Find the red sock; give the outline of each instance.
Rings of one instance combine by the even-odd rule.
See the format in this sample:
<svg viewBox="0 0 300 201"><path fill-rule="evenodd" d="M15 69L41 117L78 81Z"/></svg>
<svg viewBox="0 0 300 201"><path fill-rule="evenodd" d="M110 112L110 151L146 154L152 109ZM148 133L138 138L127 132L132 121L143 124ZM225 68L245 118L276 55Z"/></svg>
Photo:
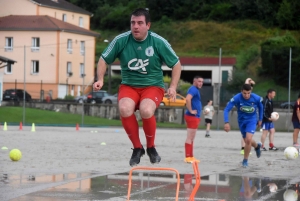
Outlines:
<svg viewBox="0 0 300 201"><path fill-rule="evenodd" d="M147 144L147 148L150 148L155 146L154 143L155 139L156 127L156 121L155 116L153 116L148 119L143 119L142 117L143 125L143 129L145 133Z"/></svg>
<svg viewBox="0 0 300 201"><path fill-rule="evenodd" d="M274 147L273 143L269 143L270 148Z"/></svg>
<svg viewBox="0 0 300 201"><path fill-rule="evenodd" d="M185 174L184 177L184 184L185 184L189 183L192 184L192 174Z"/></svg>
<svg viewBox="0 0 300 201"><path fill-rule="evenodd" d="M192 152L192 144L185 143L185 156L188 157L193 157Z"/></svg>
<svg viewBox="0 0 300 201"><path fill-rule="evenodd" d="M132 116L126 117L121 117L122 124L128 136L132 143L134 148L141 148L142 146L139 137L139 128L138 123L134 114L130 115Z"/></svg>
<svg viewBox="0 0 300 201"><path fill-rule="evenodd" d="M193 142L192 140L191 147L191 157L193 157Z"/></svg>

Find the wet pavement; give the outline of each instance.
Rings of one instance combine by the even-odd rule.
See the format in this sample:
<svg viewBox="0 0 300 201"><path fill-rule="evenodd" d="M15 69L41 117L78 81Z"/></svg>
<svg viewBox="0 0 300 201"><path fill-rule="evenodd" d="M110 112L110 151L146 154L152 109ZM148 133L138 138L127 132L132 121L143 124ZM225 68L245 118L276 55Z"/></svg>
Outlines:
<svg viewBox="0 0 300 201"><path fill-rule="evenodd" d="M129 159L132 153L131 146L125 131L120 128L81 128L77 131L73 128L49 127L36 127L35 133L25 126L21 132L18 127L8 126L8 130L0 133L0 148L7 147L0 150L0 201L28 201L43 200L47 201L68 200L101 200L118 201L127 199L129 166ZM257 158L254 149L249 158L249 168L241 168L241 162L243 157L240 153L240 134L237 130L226 133L222 131L213 131L210 138L205 138L205 131L199 130L195 139L194 154L196 158L200 159L199 168L202 177L200 187L196 193L194 200L291 200L299 200L299 186L300 178L299 157L294 160L287 160L283 153L286 147L291 146L292 138L292 133L284 132L275 132L275 144L280 150L263 152L261 157ZM187 200L191 193L192 189L196 184L191 165L183 162L184 156L184 144L186 136L186 129L158 129L156 139L156 147L162 159L161 163L152 165L148 156L142 157L139 166L163 168L167 167L176 169L180 174L180 181L179 200ZM165 200L175 200L176 192L176 178L174 173L155 171L134 171L130 200ZM15 148L20 149L22 153L22 160L15 162L11 161L9 157L9 151ZM141 128L141 139L144 147L146 143L144 135ZM256 141L260 141L261 133L257 132L254 137Z"/></svg>
<svg viewBox="0 0 300 201"><path fill-rule="evenodd" d="M13 188L27 188L36 186L41 188L41 190L37 190L10 200L13 201L36 201L41 200L45 201L90 200L103 200L116 201L127 200L129 171L122 173L98 176L97 173L71 173L51 175L2 175L0 182L6 186ZM202 176L200 186L193 200L225 200L229 201L242 200L282 200L293 201L300 200L299 191L299 181L291 183L287 180L260 177L238 176L230 175L225 173L223 174L217 174ZM171 201L175 200L176 190L176 173L171 173L144 171L135 171L132 175L132 184L130 200L143 200L152 201L156 200ZM179 200L188 200L195 183L195 179L193 174L180 174L180 181ZM52 186L47 188L48 184Z"/></svg>

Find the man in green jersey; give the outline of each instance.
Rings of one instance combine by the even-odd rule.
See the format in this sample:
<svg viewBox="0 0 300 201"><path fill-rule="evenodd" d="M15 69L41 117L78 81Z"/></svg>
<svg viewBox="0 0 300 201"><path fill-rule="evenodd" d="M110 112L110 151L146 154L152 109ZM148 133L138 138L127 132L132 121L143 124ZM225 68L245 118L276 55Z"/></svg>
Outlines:
<svg viewBox="0 0 300 201"><path fill-rule="evenodd" d="M118 97L118 103L122 124L134 148L129 164L132 166L139 164L141 158L145 153L139 137L139 127L134 112L138 109L143 122L143 131L144 129L147 145L147 152L151 163L159 163L161 159L156 150L154 142L156 131L156 120L154 114L155 110L159 105L164 95L164 87L162 65L164 63L170 68L172 68L172 79L167 92L170 95L171 101L175 101L176 95L176 89L181 73L181 65L178 57L169 44L164 38L149 30L151 24L149 11L140 7L132 13L130 21L131 27L131 31L125 32L117 36L113 40L104 51L99 59L97 72L98 76L98 81L94 83L94 90L100 90L103 85L103 78L106 71L106 65L114 62L117 57L120 61L122 80L119 90Z"/></svg>

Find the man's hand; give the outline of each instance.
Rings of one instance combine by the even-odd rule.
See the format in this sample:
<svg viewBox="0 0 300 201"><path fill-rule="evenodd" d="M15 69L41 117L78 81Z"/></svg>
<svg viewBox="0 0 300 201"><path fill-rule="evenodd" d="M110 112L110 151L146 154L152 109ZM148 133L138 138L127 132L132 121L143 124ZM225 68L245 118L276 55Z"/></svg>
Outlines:
<svg viewBox="0 0 300 201"><path fill-rule="evenodd" d="M191 114L196 115L197 114L197 110L193 110L189 111Z"/></svg>
<svg viewBox="0 0 300 201"><path fill-rule="evenodd" d="M99 80L93 84L93 87L94 91L99 91L103 86L103 81Z"/></svg>
<svg viewBox="0 0 300 201"><path fill-rule="evenodd" d="M225 123L224 126L224 131L229 132L230 130L230 124L229 123Z"/></svg>
<svg viewBox="0 0 300 201"><path fill-rule="evenodd" d="M170 87L169 89L168 87L167 93L169 96L171 101L174 102L176 101L176 89Z"/></svg>
<svg viewBox="0 0 300 201"><path fill-rule="evenodd" d="M258 121L258 127L261 127L262 123L262 121Z"/></svg>

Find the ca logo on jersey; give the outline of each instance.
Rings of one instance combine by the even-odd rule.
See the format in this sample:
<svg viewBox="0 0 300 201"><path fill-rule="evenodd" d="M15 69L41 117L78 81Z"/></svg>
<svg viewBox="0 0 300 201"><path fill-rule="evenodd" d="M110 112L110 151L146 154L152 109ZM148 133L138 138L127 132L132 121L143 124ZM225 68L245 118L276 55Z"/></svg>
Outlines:
<svg viewBox="0 0 300 201"><path fill-rule="evenodd" d="M243 106L241 108L240 106L240 110L243 112L248 113L253 113L255 110L255 108L250 106Z"/></svg>
<svg viewBox="0 0 300 201"><path fill-rule="evenodd" d="M144 60L135 58L131 60L128 63L128 68L131 70L138 71L138 72L143 74L147 74L146 67L147 66L149 65L149 59Z"/></svg>

